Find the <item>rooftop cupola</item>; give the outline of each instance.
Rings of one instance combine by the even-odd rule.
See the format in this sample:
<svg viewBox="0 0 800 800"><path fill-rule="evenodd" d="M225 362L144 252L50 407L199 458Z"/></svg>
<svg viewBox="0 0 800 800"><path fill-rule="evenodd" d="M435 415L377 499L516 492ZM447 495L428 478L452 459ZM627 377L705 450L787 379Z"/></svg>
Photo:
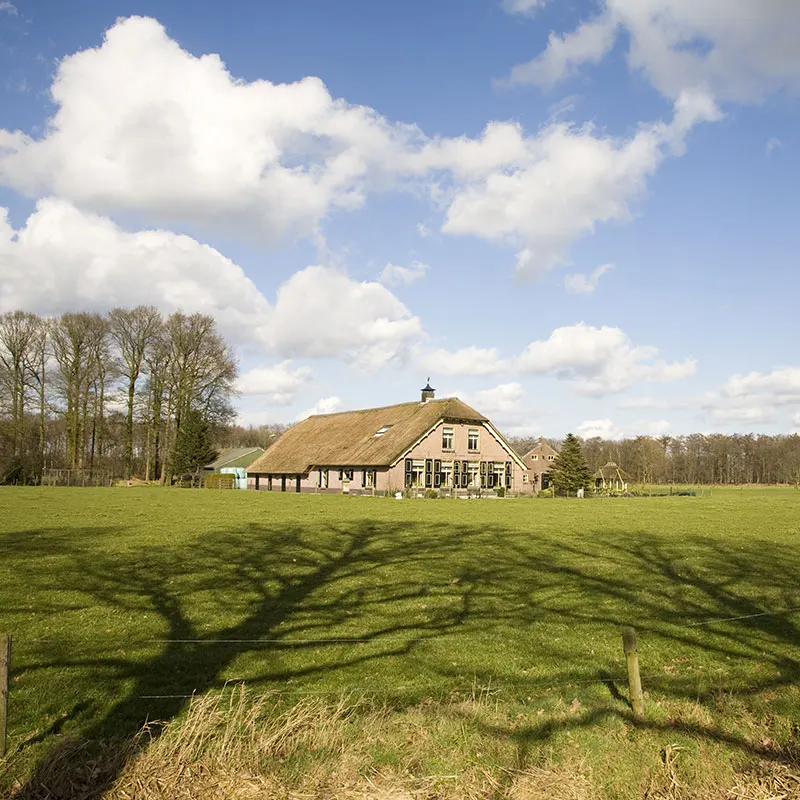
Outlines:
<svg viewBox="0 0 800 800"><path fill-rule="evenodd" d="M435 389L430 386L430 377L428 377L426 385L421 391L421 398L423 403L434 399L435 395Z"/></svg>

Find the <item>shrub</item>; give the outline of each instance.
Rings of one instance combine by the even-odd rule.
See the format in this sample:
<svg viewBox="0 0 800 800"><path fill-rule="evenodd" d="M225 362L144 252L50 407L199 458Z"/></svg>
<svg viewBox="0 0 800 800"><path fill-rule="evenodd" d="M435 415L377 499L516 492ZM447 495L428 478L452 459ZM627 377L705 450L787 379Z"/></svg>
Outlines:
<svg viewBox="0 0 800 800"><path fill-rule="evenodd" d="M506 492L505 487L500 486L502 487L497 487L495 490L497 497L505 497Z"/></svg>
<svg viewBox="0 0 800 800"><path fill-rule="evenodd" d="M439 491L432 489L426 489L424 495L425 499L437 499L439 496Z"/></svg>

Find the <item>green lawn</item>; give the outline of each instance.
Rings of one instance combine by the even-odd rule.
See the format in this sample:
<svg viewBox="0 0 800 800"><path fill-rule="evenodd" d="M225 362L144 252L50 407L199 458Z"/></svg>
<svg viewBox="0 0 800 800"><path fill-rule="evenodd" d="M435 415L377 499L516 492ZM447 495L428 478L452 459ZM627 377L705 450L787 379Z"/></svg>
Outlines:
<svg viewBox="0 0 800 800"><path fill-rule="evenodd" d="M26 776L66 734L96 739L132 734L148 719L173 719L186 708L186 697L244 680L252 691L285 691L287 699L354 691L387 703L399 714L424 702L452 701L488 687L500 716L480 734L506 742L522 760L575 745L603 760L623 742L636 741L631 760L658 759L663 746L676 742L696 756L710 746L717 759L739 765L748 759L782 758L800 717L800 612L753 616L800 608L800 493L791 489L715 489L710 496L588 500L419 501L306 495L147 489L0 488L0 629L15 637L6 782ZM634 723L627 705L620 626L636 626L647 705L645 722Z"/></svg>

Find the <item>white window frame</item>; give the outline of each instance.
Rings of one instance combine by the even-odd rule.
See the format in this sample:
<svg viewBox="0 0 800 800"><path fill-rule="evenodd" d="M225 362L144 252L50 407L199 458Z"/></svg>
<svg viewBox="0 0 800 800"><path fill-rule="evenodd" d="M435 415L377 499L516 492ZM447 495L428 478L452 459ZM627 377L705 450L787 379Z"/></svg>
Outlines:
<svg viewBox="0 0 800 800"><path fill-rule="evenodd" d="M468 429L468 452L480 452L480 429ZM471 446L471 441L474 436L476 442L476 446L474 447Z"/></svg>
<svg viewBox="0 0 800 800"><path fill-rule="evenodd" d="M446 462L442 462L441 467L441 484L442 488L453 488L453 478L454 470L452 461L448 461Z"/></svg>
<svg viewBox="0 0 800 800"><path fill-rule="evenodd" d="M468 462L468 473L469 477L468 482L468 487L480 488L481 484L480 462Z"/></svg>
<svg viewBox="0 0 800 800"><path fill-rule="evenodd" d="M450 427L442 427L442 451L449 451L454 449L454 428Z"/></svg>
<svg viewBox="0 0 800 800"><path fill-rule="evenodd" d="M414 459L412 462L412 468L411 472L412 476L411 488L425 488L425 459Z"/></svg>
<svg viewBox="0 0 800 800"><path fill-rule="evenodd" d="M377 481L377 477L376 470L365 470L365 488L375 488Z"/></svg>
<svg viewBox="0 0 800 800"><path fill-rule="evenodd" d="M318 487L323 489L327 489L329 485L329 470L325 469L320 469L318 479Z"/></svg>

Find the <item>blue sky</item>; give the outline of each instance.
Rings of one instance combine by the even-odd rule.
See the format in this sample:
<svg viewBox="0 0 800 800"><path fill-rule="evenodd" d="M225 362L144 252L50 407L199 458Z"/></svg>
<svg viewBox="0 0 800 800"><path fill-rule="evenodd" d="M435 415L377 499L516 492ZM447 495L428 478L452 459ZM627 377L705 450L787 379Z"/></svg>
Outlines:
<svg viewBox="0 0 800 800"><path fill-rule="evenodd" d="M240 414L244 422L290 422L311 410L337 410L413 400L428 374L440 393L458 393L512 434L560 436L569 431L610 436L711 431L785 432L800 429L797 299L798 117L800 5L784 0L611 0L565 4L550 0L443 0L397 4L351 1L239 2L230 7L208 2L23 2L0 2L0 205L8 209L0 230L0 310L24 308L43 313L141 303L214 314L241 358Z"/></svg>

